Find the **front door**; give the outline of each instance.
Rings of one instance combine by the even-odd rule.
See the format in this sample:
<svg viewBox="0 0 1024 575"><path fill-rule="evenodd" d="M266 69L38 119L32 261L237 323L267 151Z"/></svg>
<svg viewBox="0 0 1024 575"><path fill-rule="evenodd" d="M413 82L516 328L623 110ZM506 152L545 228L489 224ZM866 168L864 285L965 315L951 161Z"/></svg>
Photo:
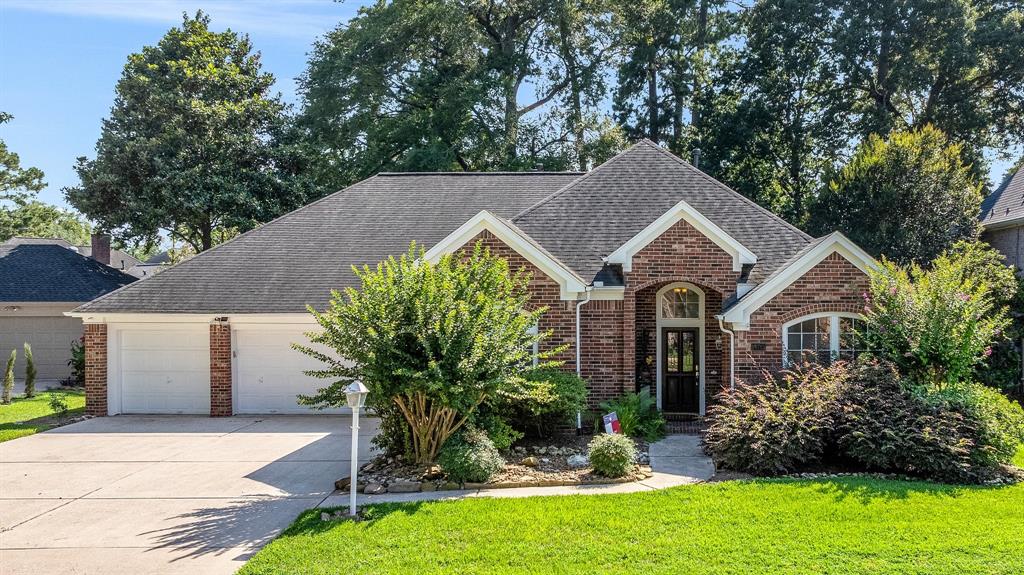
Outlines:
<svg viewBox="0 0 1024 575"><path fill-rule="evenodd" d="M699 381L698 328L662 328L662 409L669 412L692 413L699 413Z"/></svg>

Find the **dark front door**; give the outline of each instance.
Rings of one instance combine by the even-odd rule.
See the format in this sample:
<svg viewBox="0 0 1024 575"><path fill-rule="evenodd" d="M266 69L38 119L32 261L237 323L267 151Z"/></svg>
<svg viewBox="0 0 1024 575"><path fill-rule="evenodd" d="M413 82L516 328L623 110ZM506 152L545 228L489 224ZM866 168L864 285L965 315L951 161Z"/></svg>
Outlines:
<svg viewBox="0 0 1024 575"><path fill-rule="evenodd" d="M662 328L662 410L670 412L699 413L699 381L698 330L694 328Z"/></svg>

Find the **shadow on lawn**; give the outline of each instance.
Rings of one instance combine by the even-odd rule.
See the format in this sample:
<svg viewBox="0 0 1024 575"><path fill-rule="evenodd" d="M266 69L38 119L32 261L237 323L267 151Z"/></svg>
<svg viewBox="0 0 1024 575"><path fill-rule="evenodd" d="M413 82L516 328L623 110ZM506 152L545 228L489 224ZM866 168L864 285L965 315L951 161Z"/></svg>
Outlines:
<svg viewBox="0 0 1024 575"><path fill-rule="evenodd" d="M923 495L933 497L956 498L972 492L1002 489L1004 486L997 486L946 484L916 480L874 479L859 477L837 478L806 480L798 480L806 483L820 493L831 496L838 500L855 499L865 504L875 501L904 500L914 496Z"/></svg>

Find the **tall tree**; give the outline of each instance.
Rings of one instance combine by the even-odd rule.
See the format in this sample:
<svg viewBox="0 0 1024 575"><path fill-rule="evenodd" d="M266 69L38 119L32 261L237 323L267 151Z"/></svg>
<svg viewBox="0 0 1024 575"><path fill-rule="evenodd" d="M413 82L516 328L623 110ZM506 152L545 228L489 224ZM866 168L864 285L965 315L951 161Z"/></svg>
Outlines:
<svg viewBox="0 0 1024 575"><path fill-rule="evenodd" d="M805 221L808 201L813 198L826 171L839 161L839 155L846 146L848 134L837 97L843 92L830 51L831 12L827 0L762 0L742 15L747 41L731 69L726 71L728 97L736 102L714 118L704 142L707 170L739 191L778 212L792 223L801 224Z"/></svg>
<svg viewBox="0 0 1024 575"><path fill-rule="evenodd" d="M92 226L78 214L37 200L19 200L14 201L14 208L0 208L0 243L14 236L53 238L63 239L74 245L85 245L89 243Z"/></svg>
<svg viewBox="0 0 1024 575"><path fill-rule="evenodd" d="M899 263L928 263L959 240L975 240L979 232L978 218L982 196L982 186L973 175L970 166L962 161L962 148L931 125L918 130L891 133L888 140L874 134L860 145L847 165L834 176L812 205L809 226L813 234L822 235L839 230L874 255L883 255Z"/></svg>
<svg viewBox="0 0 1024 575"><path fill-rule="evenodd" d="M983 164L982 151L984 147L1007 148L1024 140L1024 57L1024 9L1018 0L964 0L943 3L932 0L885 0L866 2L859 0L834 0L835 20L831 30L832 44L839 70L851 98L849 110L862 138L874 133L885 135L894 130L915 129L932 124L963 145L962 151L979 174Z"/></svg>
<svg viewBox="0 0 1024 575"><path fill-rule="evenodd" d="M3 139L0 139L0 209L4 208L4 202L13 202L17 200L25 200L45 187L44 176L43 172L37 168L31 167L22 167L18 154L10 151ZM0 125L7 123L14 118L10 114L0 111Z"/></svg>
<svg viewBox="0 0 1024 575"><path fill-rule="evenodd" d="M94 159L80 158L75 168L82 183L64 191L70 203L120 239L152 238L162 231L201 252L214 245L214 230L225 226L245 230L304 203L313 190L296 175L288 146L278 146L286 136L285 105L270 90L275 78L261 69L260 53L253 53L249 37L228 30L220 33L209 30L210 17L198 11L194 18L185 15L181 26L170 29L157 44L130 56L117 86L115 103L102 128Z"/></svg>

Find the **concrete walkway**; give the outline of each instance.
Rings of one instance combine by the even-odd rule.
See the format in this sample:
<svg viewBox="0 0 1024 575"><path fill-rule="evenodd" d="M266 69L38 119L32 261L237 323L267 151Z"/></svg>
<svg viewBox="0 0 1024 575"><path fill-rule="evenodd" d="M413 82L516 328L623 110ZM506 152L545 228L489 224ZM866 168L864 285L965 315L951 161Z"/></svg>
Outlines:
<svg viewBox="0 0 1024 575"><path fill-rule="evenodd" d="M404 502L461 499L475 497L511 498L516 497L572 495L588 494L631 493L660 489L706 481L715 474L714 463L703 453L698 436L684 435L672 435L650 446L650 463L653 473L652 477L644 481L622 484L467 490L400 494L358 495L358 505L387 502ZM336 492L321 502L320 507L348 506L348 493Z"/></svg>

